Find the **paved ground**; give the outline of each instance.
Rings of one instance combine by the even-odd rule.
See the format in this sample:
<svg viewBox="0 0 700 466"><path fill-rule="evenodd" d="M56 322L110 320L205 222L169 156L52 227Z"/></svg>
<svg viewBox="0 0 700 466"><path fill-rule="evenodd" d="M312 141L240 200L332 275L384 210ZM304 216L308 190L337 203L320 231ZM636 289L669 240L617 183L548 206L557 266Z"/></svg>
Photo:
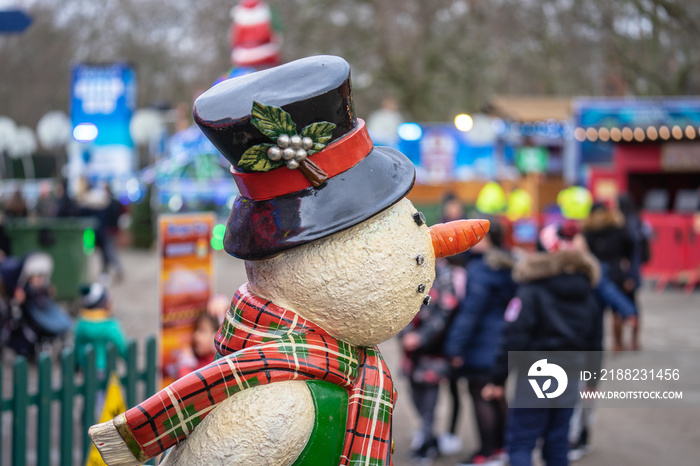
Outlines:
<svg viewBox="0 0 700 466"><path fill-rule="evenodd" d="M700 404L676 409L599 409L593 440L594 452L579 464L583 466L654 465L700 465ZM679 290L670 289L662 294L655 294L647 287L641 294L643 325L642 341L644 349L700 351L700 291L688 297ZM121 256L127 271L124 281L113 286L115 313L122 322L128 334L139 341L158 331L157 292L158 262L154 252L123 251ZM381 345L383 354L392 371L399 393L394 419L396 450L394 461L396 466L410 465L409 446L412 434L419 424L410 403L408 389L398 369L399 347L394 339ZM243 262L219 252L216 257L216 291L231 296L246 279ZM469 402L463 389L462 404L464 408L460 421L459 432L464 441L465 454L476 447L476 434ZM447 426L447 396L442 396L440 401L436 431L441 433ZM439 459L435 465L454 465L464 454ZM9 375L11 360L7 354L3 362L5 376ZM3 419L4 434L8 432L10 420L7 416ZM5 450L0 463L5 464L9 452ZM93 258L93 270L98 265Z"/></svg>
<svg viewBox="0 0 700 466"><path fill-rule="evenodd" d="M579 464L584 466L653 465L700 465L700 405L680 409L599 409L593 441L594 452ZM641 294L643 325L642 342L644 349L665 350L671 349L700 351L700 292L687 297L679 290L670 289L662 294L655 294L647 287ZM153 254L127 251L121 255L128 270L125 280L114 287L116 311L130 335L140 339L156 331L156 296L157 260ZM408 448L413 431L417 428L417 419L409 400L408 389L398 370L399 352L397 341L392 340L382 344L382 351L392 371L399 390L399 395L394 420L396 451L394 461L397 466L410 464ZM216 257L216 291L232 296L238 286L247 280L242 262L220 252ZM465 443L465 452L476 447L476 435L468 399L465 392L462 405L466 407L461 417L459 431ZM439 408L437 430L442 431L447 425L447 405L441 401ZM441 458L435 464L454 465L463 455Z"/></svg>

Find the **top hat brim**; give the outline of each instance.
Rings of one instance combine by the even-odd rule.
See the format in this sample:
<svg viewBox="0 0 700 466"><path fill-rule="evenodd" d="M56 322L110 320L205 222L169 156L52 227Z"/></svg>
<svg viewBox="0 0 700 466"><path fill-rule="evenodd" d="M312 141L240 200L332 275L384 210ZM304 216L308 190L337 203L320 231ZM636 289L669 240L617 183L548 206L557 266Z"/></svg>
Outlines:
<svg viewBox="0 0 700 466"><path fill-rule="evenodd" d="M236 199L228 220L223 248L231 255L246 260L257 260L270 257L291 248L305 244L351 227L379 213L402 199L411 189L415 180L415 168L408 158L392 148L375 146L367 156L353 167L329 179L321 187L311 187L286 195L267 200L253 200L240 195Z"/></svg>

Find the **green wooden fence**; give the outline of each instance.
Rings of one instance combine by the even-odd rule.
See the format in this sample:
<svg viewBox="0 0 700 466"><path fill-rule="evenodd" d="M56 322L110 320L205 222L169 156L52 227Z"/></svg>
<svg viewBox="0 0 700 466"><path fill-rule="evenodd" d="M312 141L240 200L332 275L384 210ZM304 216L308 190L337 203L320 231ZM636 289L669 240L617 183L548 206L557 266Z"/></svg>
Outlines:
<svg viewBox="0 0 700 466"><path fill-rule="evenodd" d="M5 399L0 396L0 417L6 411L11 411L12 421L11 466L25 466L27 462L27 426L29 421L29 406L37 406L35 422L29 424L36 427L36 466L48 466L50 462L50 452L55 446L51 445L51 429L59 428L60 448L60 466L72 466L75 445L83 447L80 464L84 463L91 443L87 434L88 427L96 423L96 399L99 391L105 389L110 373L117 371L117 352L113 346L109 346L107 352L107 370L98 378L94 351L90 347L86 352L86 361L82 378L76 376L76 366L75 355L72 348L62 350L60 361L60 385L54 389L52 382L52 361L49 354L41 353L37 361L37 390L34 394L29 393L27 360L19 355L15 360L12 379L13 389L11 398ZM120 376L127 406L132 407L139 402L137 382L145 384L141 392L147 397L156 392L156 340L151 336L146 342L146 361L143 370L138 371L136 342L128 343L125 375ZM75 401L79 396L83 398L82 421L78 430L73 417ZM60 403L60 418L57 423L52 417L52 402ZM6 434L2 431L3 425L0 421L0 462L3 456L2 447ZM0 395L3 387L2 372L0 370Z"/></svg>

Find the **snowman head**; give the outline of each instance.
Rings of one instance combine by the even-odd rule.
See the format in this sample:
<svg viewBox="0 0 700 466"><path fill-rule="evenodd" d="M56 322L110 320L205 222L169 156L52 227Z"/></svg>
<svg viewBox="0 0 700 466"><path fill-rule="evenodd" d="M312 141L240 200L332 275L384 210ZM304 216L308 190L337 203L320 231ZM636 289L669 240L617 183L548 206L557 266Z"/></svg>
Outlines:
<svg viewBox="0 0 700 466"><path fill-rule="evenodd" d="M418 311L434 280L434 257L427 225L417 225L413 217L417 212L409 200L403 199L392 207L361 223L338 233L288 251L270 259L246 262L246 268L251 287L254 292L313 321L337 338L357 345L370 345L379 343L393 336L409 322Z"/></svg>
<svg viewBox="0 0 700 466"><path fill-rule="evenodd" d="M488 229L488 223L484 221L465 221L446 224L454 234L453 238L435 233L443 226L427 227L420 214L408 199L404 198L395 205L367 220L346 230L264 260L246 262L246 268L251 287L254 292L313 321L337 338L355 345L367 346L377 344L392 337L410 322L425 301L435 276L435 258L465 249L483 237ZM466 239L463 229L476 230L470 239Z"/></svg>
<svg viewBox="0 0 700 466"><path fill-rule="evenodd" d="M335 337L357 345L375 344L394 336L418 312L433 283L435 258L465 250L466 230L454 229L446 236L431 235L424 219L404 197L413 186L416 171L408 158L392 148L373 146L363 121L355 117L348 64L340 57L315 56L222 82L200 96L195 103L194 118L205 134L232 164L231 172L240 192L229 216L224 243L227 252L245 260L252 291L315 322ZM470 227L471 237L480 239L487 231L479 224Z"/></svg>

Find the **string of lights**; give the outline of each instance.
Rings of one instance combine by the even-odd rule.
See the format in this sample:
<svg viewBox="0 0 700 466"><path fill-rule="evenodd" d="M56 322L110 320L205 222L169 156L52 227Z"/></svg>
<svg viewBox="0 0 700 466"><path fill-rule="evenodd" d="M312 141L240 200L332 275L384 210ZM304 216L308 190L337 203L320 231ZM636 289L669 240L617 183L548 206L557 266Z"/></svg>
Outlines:
<svg viewBox="0 0 700 466"><path fill-rule="evenodd" d="M670 126L666 125L661 126L635 127L619 127L607 128L603 127L599 128L595 127L577 127L574 131L574 137L577 141L582 142L586 141L593 142L599 141L604 142L612 141L613 142L654 142L658 140L666 141L671 140L693 140L698 136L700 129L692 125L688 125L684 127L677 125Z"/></svg>

